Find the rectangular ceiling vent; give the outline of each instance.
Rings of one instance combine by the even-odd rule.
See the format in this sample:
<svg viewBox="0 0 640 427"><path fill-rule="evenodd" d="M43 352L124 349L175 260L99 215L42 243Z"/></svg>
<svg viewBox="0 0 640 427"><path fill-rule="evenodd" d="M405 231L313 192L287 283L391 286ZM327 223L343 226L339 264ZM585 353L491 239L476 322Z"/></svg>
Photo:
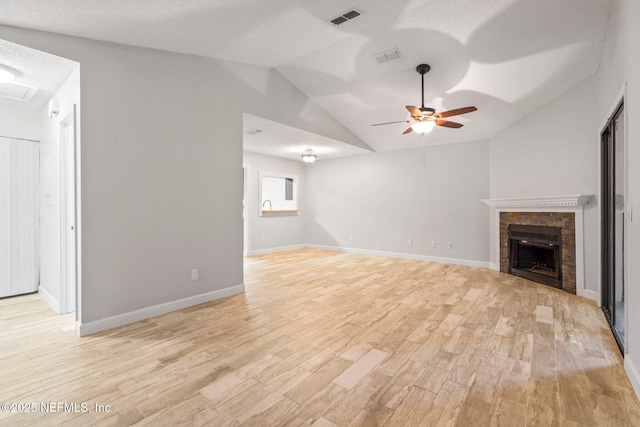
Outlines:
<svg viewBox="0 0 640 427"><path fill-rule="evenodd" d="M378 63L381 64L387 62L396 60L401 59L401 55L398 49L396 48L380 53L379 53L373 56Z"/></svg>
<svg viewBox="0 0 640 427"><path fill-rule="evenodd" d="M353 9L329 21L335 25L339 25L344 23L361 15L363 13L355 9Z"/></svg>

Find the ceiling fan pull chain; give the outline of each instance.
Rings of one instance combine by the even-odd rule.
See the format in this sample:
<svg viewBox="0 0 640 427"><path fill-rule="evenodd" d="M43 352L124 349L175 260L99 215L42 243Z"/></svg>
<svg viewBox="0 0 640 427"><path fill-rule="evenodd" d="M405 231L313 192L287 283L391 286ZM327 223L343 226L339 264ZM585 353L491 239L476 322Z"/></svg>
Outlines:
<svg viewBox="0 0 640 427"><path fill-rule="evenodd" d="M423 160L422 158L423 167L427 168L426 167L426 134L422 134L423 138Z"/></svg>

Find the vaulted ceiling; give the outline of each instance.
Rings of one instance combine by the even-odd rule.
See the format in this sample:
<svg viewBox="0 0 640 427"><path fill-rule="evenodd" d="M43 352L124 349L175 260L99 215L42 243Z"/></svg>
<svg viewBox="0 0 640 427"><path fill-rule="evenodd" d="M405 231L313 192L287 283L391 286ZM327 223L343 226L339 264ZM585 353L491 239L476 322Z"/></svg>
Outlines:
<svg viewBox="0 0 640 427"><path fill-rule="evenodd" d="M408 119L405 105L421 105L420 75L414 70L419 63L428 63L433 68L425 77L425 105L440 111L471 105L477 106L479 111L455 118L465 126L460 129L437 128L426 137L430 145L488 138L597 72L611 0L354 0L346 3L339 0L153 0L48 0L0 0L0 24L15 26L273 67L374 150L383 151L422 146L422 138L417 134L401 135L407 123L371 127L373 123ZM331 24L330 20L354 8L363 15L338 26ZM375 58L376 54L398 48L400 59L380 64Z"/></svg>

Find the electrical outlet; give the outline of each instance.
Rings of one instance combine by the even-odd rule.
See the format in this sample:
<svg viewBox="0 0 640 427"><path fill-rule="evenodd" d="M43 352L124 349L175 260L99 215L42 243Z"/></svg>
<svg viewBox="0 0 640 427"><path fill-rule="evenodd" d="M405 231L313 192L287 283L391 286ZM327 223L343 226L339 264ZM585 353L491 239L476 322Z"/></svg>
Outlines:
<svg viewBox="0 0 640 427"><path fill-rule="evenodd" d="M354 236L352 233L349 237L350 242L351 241L354 241Z"/></svg>
<svg viewBox="0 0 640 427"><path fill-rule="evenodd" d="M192 269L191 272L191 280L198 280L199 274L199 270L197 269Z"/></svg>
<svg viewBox="0 0 640 427"><path fill-rule="evenodd" d="M407 245L410 246L414 245L413 244L413 243L412 239L408 239L407 241Z"/></svg>
<svg viewBox="0 0 640 427"><path fill-rule="evenodd" d="M261 241L264 242L266 241L266 237L265 236L261 236Z"/></svg>
<svg viewBox="0 0 640 427"><path fill-rule="evenodd" d="M436 241L434 240L435 241L431 241L431 248L436 248Z"/></svg>
<svg viewBox="0 0 640 427"><path fill-rule="evenodd" d="M449 250L450 249L453 249L453 243L449 242L447 246Z"/></svg>

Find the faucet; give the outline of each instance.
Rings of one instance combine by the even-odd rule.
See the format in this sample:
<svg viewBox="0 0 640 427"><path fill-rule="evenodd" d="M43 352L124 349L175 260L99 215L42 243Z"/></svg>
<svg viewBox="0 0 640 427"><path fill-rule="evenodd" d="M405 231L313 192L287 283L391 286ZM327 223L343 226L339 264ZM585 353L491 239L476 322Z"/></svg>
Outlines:
<svg viewBox="0 0 640 427"><path fill-rule="evenodd" d="M263 209L265 205L268 201L269 203L269 210L272 210L272 205L271 201L267 199L267 200L264 201L262 205Z"/></svg>

